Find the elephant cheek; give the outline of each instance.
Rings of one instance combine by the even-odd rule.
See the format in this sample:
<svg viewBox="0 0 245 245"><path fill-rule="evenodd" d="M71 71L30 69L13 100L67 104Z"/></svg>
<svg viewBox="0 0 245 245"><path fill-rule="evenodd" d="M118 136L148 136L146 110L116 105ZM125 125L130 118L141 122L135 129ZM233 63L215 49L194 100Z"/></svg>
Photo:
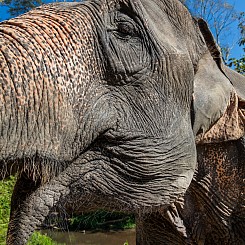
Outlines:
<svg viewBox="0 0 245 245"><path fill-rule="evenodd" d="M170 204L174 202L184 194L189 186L194 174L196 163L196 151L192 131L185 140L180 141L178 137L175 141L170 144L168 140L151 140L139 137L131 138L125 143L120 142L117 146L105 147L102 152L110 157L107 161L97 162L95 170L90 175L90 180L88 181L91 185L92 190L114 201L122 205L117 207L121 209L123 204L125 211L130 211L141 212L142 207L145 212L151 211L152 209L165 208ZM98 183L103 183L103 190Z"/></svg>
<svg viewBox="0 0 245 245"><path fill-rule="evenodd" d="M114 107L111 104L110 100L107 95L109 94L102 87L96 96L92 98L83 98L83 101L90 101L90 105L80 105L79 125L79 129L77 134L80 136L75 139L77 140L76 144L79 145L78 150L78 154L86 149L92 144L98 141L98 137L102 136L106 132L111 129L115 129L118 118L118 114Z"/></svg>

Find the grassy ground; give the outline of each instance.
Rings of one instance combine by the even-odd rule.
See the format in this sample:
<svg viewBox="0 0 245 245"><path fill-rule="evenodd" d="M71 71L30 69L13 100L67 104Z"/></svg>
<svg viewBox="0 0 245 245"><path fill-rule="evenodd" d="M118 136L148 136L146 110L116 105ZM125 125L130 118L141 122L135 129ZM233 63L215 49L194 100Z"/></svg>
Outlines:
<svg viewBox="0 0 245 245"><path fill-rule="evenodd" d="M5 241L8 223L9 219L10 211L10 206L11 196L15 181L15 179L16 178L12 177L11 178L5 181L0 181L0 243L1 245L5 244Z"/></svg>
<svg viewBox="0 0 245 245"><path fill-rule="evenodd" d="M27 244L28 245L66 245L64 244L58 243L54 241L49 237L44 235L42 235L38 232L34 232L30 240Z"/></svg>

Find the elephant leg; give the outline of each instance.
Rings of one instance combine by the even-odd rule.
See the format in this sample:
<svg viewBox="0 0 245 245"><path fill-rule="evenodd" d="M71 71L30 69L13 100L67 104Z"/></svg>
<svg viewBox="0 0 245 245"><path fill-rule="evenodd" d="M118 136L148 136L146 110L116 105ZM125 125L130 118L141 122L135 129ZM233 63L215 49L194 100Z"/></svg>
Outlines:
<svg viewBox="0 0 245 245"><path fill-rule="evenodd" d="M178 215L178 211L173 207L171 207L166 211L142 215L138 216L136 219L136 245L153 245L157 244L162 245L177 245L181 244L186 245L194 244L186 237L185 227L182 220Z"/></svg>

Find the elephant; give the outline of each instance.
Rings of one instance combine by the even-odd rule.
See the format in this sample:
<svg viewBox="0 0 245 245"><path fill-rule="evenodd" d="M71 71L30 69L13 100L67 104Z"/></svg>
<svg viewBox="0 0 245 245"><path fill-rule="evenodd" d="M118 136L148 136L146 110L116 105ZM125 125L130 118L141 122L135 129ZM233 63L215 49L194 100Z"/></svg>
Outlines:
<svg viewBox="0 0 245 245"><path fill-rule="evenodd" d="M11 211L7 239L7 245L24 245L31 234L44 220L53 208L60 208L76 214L101 208L136 214L136 245L190 244L195 245L225 244L230 245L245 244L245 135L245 77L226 67L223 62L221 52L204 20L194 18L179 0L86 0L78 3L57 3L44 5L18 17L0 23L0 116L0 167L3 179L12 174L18 175L11 202Z"/></svg>

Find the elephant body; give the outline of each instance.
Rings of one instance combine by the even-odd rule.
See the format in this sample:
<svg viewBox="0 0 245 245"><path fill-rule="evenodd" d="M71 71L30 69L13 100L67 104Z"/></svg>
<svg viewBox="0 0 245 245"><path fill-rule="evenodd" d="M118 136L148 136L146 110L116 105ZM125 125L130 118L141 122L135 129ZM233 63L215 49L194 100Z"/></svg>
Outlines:
<svg viewBox="0 0 245 245"><path fill-rule="evenodd" d="M244 77L226 68L222 62L220 51L204 21L193 19L187 9L177 0L88 0L81 3L62 3L45 5L19 17L0 23L0 168L3 178L15 172L18 176L12 198L7 244L25 244L29 236L44 220L53 208L61 208L74 213L86 212L100 208L135 213L137 222L137 245L191 244L206 245L216 244L239 245L244 243L244 169L245 81Z"/></svg>

